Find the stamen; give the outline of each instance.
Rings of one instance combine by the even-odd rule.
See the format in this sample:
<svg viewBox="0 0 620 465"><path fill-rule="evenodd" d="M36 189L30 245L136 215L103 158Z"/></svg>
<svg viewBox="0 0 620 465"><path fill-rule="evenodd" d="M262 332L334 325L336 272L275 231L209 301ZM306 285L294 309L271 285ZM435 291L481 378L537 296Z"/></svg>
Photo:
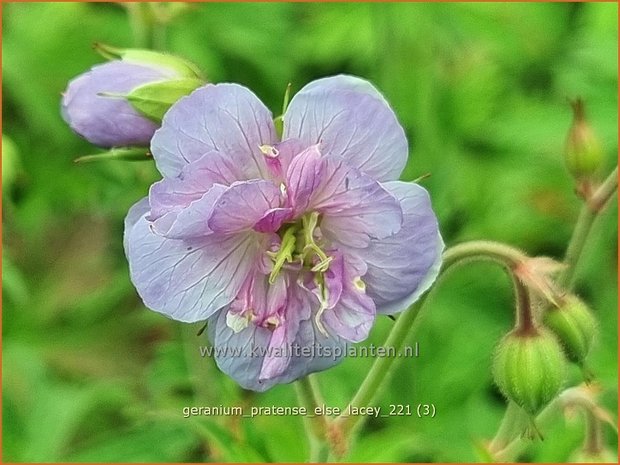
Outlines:
<svg viewBox="0 0 620 465"><path fill-rule="evenodd" d="M248 326L252 314L252 310L250 308L249 311L245 316L241 314L233 313L229 311L226 315L226 324L235 334L240 332Z"/></svg>
<svg viewBox="0 0 620 465"><path fill-rule="evenodd" d="M274 330L280 326L280 321L278 317L276 316L270 316L264 321L263 326L268 329L272 331Z"/></svg>
<svg viewBox="0 0 620 465"><path fill-rule="evenodd" d="M317 328L324 336L328 337L329 335L326 330L321 320L320 320L322 315L326 309L328 307L322 303L320 308L315 317L315 321Z"/></svg>
<svg viewBox="0 0 620 465"><path fill-rule="evenodd" d="M269 283L273 285L280 271L286 262L294 262L292 254L295 249L296 237L295 239L296 227L290 227L283 235L280 248L273 257L274 253L266 252L274 258L274 266L269 277Z"/></svg>
<svg viewBox="0 0 620 465"><path fill-rule="evenodd" d="M259 146L260 151L266 156L270 158L277 158L279 155L279 151L274 146L268 145L263 145Z"/></svg>
<svg viewBox="0 0 620 465"><path fill-rule="evenodd" d="M319 273L319 274L315 276L315 282L319 290L319 294L318 296L320 304L320 307L315 317L315 321L317 328L327 338L328 334L321 320L322 315L328 307L328 300L329 292L325 285L325 281L323 273Z"/></svg>
<svg viewBox="0 0 620 465"><path fill-rule="evenodd" d="M327 257L323 259L313 267L311 269L312 272L318 272L322 273L326 272L329 268L329 264L333 259L333 257L329 256L325 256ZM320 252L324 255L325 255L322 251Z"/></svg>
<svg viewBox="0 0 620 465"><path fill-rule="evenodd" d="M354 286L360 291L363 292L365 292L366 288L366 284L364 282L361 278L362 277L356 277L353 281Z"/></svg>

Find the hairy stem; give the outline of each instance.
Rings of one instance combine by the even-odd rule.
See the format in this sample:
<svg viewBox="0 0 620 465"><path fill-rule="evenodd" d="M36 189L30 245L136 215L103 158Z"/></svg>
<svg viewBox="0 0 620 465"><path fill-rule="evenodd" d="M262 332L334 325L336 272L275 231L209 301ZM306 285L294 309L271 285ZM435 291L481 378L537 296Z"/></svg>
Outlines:
<svg viewBox="0 0 620 465"><path fill-rule="evenodd" d="M515 327L517 332L522 335L530 334L536 334L536 330L534 320L530 299L529 291L527 288L514 274L510 273L513 280L516 298L516 322Z"/></svg>
<svg viewBox="0 0 620 465"><path fill-rule="evenodd" d="M358 390L349 404L348 408L372 405L382 386L388 382L392 374L391 369L397 357L382 357L376 359L366 377ZM420 311L426 298L426 294L398 317L384 345L387 347L393 347L397 354L401 350L406 340L410 330ZM343 437L347 437L350 432L358 425L362 418L361 416L351 416L347 417L340 415L335 422L335 427L339 429Z"/></svg>
<svg viewBox="0 0 620 465"><path fill-rule="evenodd" d="M124 5L127 10L132 31L134 38L134 46L137 48L141 48L148 49L153 48L153 41L154 35L153 33L154 23L151 10L148 3L138 2L132 2Z"/></svg>
<svg viewBox="0 0 620 465"><path fill-rule="evenodd" d="M314 416L314 412L316 407L323 403L317 384L311 374L297 381L295 384L300 406L305 407L308 413L303 419L309 446L309 463L323 462L327 459L328 449L326 440L327 426L325 417L321 416Z"/></svg>
<svg viewBox="0 0 620 465"><path fill-rule="evenodd" d="M598 423L599 430L593 434L600 434L600 418L596 417L595 412L598 408L595 400L588 387L582 385L574 387L568 388L562 392L543 409L535 418L535 423L541 427L544 428L550 425L557 415L562 413L564 408L568 406L578 406L582 408L587 415L591 415ZM527 445L531 444L531 439L526 438L521 434L524 430L527 424L517 419L516 428L512 430L512 437L506 435L498 440L499 433L489 446L489 451L496 461L501 462L513 462L524 449ZM600 435L595 438L590 438L586 437L586 444L589 439L599 441ZM517 425L521 422L521 428ZM514 419L514 412L511 413ZM510 412L510 406L508 412Z"/></svg>
<svg viewBox="0 0 620 465"><path fill-rule="evenodd" d="M508 406L498 430L495 436L489 445L489 451L492 455L504 449L517 437L523 432L529 423L529 419L525 411L512 401L508 401Z"/></svg>
<svg viewBox="0 0 620 465"><path fill-rule="evenodd" d="M587 411L585 414L586 425L585 430L584 450L593 454L599 454L603 449L602 427L600 419L597 418L592 411Z"/></svg>
<svg viewBox="0 0 620 465"><path fill-rule="evenodd" d="M500 243L489 241L470 241L453 246L444 252L443 259L442 271L446 270L452 266L468 260L489 260L497 262L511 268L516 267L518 264L527 259L526 255L516 248Z"/></svg>
<svg viewBox="0 0 620 465"><path fill-rule="evenodd" d="M617 189L618 183L618 170L617 166L607 178L592 195L583 206L578 217L575 229L570 240L566 253L565 260L566 267L561 274L558 279L559 284L570 290L574 285L576 267L580 258L592 228L594 222L608 202L612 199Z"/></svg>

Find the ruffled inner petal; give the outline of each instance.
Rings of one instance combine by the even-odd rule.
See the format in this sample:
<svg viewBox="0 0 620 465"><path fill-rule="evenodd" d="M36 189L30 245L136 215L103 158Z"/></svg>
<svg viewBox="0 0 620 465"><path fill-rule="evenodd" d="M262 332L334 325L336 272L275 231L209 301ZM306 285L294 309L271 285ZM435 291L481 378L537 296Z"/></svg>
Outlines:
<svg viewBox="0 0 620 465"><path fill-rule="evenodd" d="M319 187L315 190L309 203L309 208L322 213L321 232L331 241L351 247L360 248L367 247L371 240L386 238L398 232L402 224L402 210L398 201L376 181L367 175L354 168L344 160L337 157L328 156L324 158L326 165L324 178Z"/></svg>
<svg viewBox="0 0 620 465"><path fill-rule="evenodd" d="M290 210L280 210L284 200L281 190L270 181L262 180L247 181L235 183L220 196L214 206L212 214L208 221L209 228L215 232L227 234L238 232L256 227L263 232L271 232L277 230L290 213Z"/></svg>

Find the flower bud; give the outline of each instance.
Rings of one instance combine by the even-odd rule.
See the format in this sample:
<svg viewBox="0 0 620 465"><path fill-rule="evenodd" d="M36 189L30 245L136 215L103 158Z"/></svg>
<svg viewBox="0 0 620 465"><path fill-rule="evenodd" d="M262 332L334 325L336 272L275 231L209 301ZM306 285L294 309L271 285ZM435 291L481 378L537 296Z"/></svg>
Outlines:
<svg viewBox="0 0 620 465"><path fill-rule="evenodd" d="M585 118L584 103L580 98L570 103L573 109L573 120L568 135L565 148L565 160L568 169L575 178L579 180L590 177L598 170L602 163L603 159L603 152L599 140Z"/></svg>
<svg viewBox="0 0 620 465"><path fill-rule="evenodd" d="M495 382L504 396L513 401L531 415L535 414L557 395L564 381L566 362L560 346L552 334L544 330L538 329L531 333L521 333L515 329L504 337L497 348L493 363L493 374Z"/></svg>
<svg viewBox="0 0 620 465"><path fill-rule="evenodd" d="M594 316L585 303L573 295L565 297L559 307L553 307L545 311L543 318L544 323L556 336L565 350L567 357L572 361L582 365L591 348L597 332L597 322Z"/></svg>
<svg viewBox="0 0 620 465"><path fill-rule="evenodd" d="M117 60L95 66L89 71L70 81L67 89L63 95L61 111L64 119L74 131L92 143L102 147L127 146L148 146L153 135L164 113L175 102L204 83L189 68L179 65L173 66L177 59L168 55L145 51L132 51L129 59ZM135 57L136 52L141 61ZM150 60L144 58L144 53Z"/></svg>
<svg viewBox="0 0 620 465"><path fill-rule="evenodd" d="M150 67L161 68L167 68L175 73L180 78L192 78L205 80L199 68L189 61L175 55L143 49L122 49L113 47L100 43L96 43L94 47L96 51L109 60L120 60L124 62Z"/></svg>

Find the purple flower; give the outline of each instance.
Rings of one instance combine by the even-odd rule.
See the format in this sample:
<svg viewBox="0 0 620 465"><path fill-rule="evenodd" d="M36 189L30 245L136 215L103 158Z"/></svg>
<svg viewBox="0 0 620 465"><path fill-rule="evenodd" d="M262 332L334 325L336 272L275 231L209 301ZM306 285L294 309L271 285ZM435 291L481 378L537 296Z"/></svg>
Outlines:
<svg viewBox="0 0 620 465"><path fill-rule="evenodd" d="M351 76L337 76L311 82L293 98L285 114L282 142L276 135L271 113L250 90L235 84L206 85L172 106L152 141L151 149L163 179L152 186L148 198L137 203L127 215L125 245L132 280L147 307L185 323L208 319L208 335L214 346L217 365L245 388L261 391L336 364L346 352L347 343L365 340L377 314L390 314L403 310L427 290L437 275L443 244L427 192L416 184L396 181L407 161L408 148L405 134L384 98L366 81Z"/></svg>
<svg viewBox="0 0 620 465"><path fill-rule="evenodd" d="M62 116L74 131L95 145L106 147L137 145L148 146L151 139L158 125L135 110L129 102L120 96L128 94L139 86L178 77L177 73L169 67L134 63L117 60L95 66L85 73L73 79L69 84L62 98ZM100 94L120 95L117 97Z"/></svg>

